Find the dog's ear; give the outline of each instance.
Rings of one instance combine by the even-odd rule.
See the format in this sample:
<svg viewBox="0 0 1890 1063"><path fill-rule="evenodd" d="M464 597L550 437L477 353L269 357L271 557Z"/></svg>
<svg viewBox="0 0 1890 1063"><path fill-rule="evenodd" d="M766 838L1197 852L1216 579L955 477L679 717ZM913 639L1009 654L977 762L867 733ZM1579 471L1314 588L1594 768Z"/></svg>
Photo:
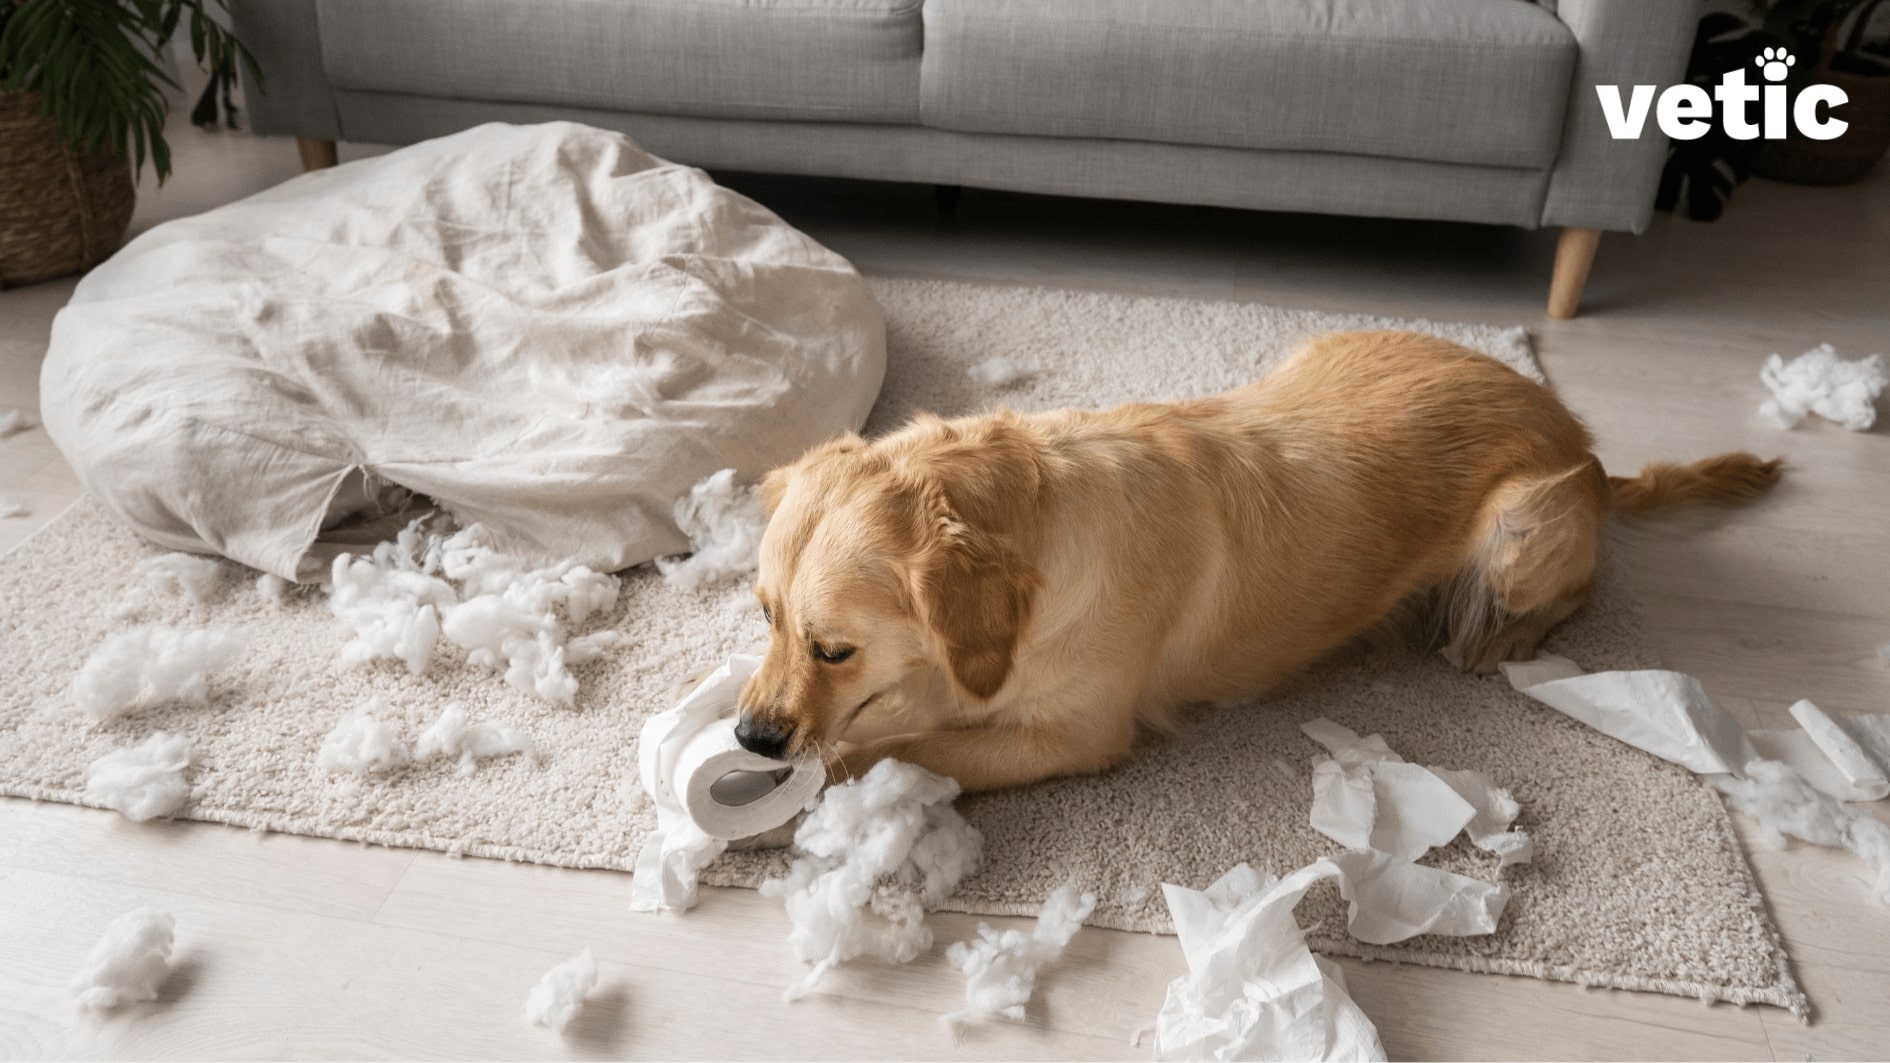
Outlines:
<svg viewBox="0 0 1890 1063"><path fill-rule="evenodd" d="M922 527L917 592L926 620L944 644L951 673L960 686L979 699L990 699L1005 683L1043 578L1024 558L1035 540L1041 478L1036 446L1007 414L999 414L972 425L962 426L935 420L919 422L926 435L912 462L919 471L918 504Z"/></svg>
<svg viewBox="0 0 1890 1063"><path fill-rule="evenodd" d="M810 470L832 457L845 454L856 454L867 450L867 443L856 433L848 432L810 449L792 463L770 470L760 481L758 495L765 515L771 519L784 497L791 479L795 473Z"/></svg>
<svg viewBox="0 0 1890 1063"><path fill-rule="evenodd" d="M777 467L765 474L759 484L758 497L766 517L772 519L786 492L789 475L788 467Z"/></svg>
<svg viewBox="0 0 1890 1063"><path fill-rule="evenodd" d="M931 500L935 516L915 576L923 617L944 645L949 670L960 687L981 700L994 696L1010 675L1018 642L1042 578L996 535L971 527L955 517L941 495Z"/></svg>

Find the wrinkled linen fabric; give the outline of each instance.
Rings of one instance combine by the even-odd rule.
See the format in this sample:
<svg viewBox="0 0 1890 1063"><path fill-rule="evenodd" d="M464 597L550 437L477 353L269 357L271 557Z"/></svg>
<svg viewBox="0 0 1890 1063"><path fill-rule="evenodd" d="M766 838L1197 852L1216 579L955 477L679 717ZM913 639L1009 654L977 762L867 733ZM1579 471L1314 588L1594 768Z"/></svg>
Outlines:
<svg viewBox="0 0 1890 1063"><path fill-rule="evenodd" d="M254 197L153 228L83 280L56 320L40 386L44 425L91 494L148 540L176 550L221 554L284 578L318 578L324 560L310 552L321 531L401 487L431 497L465 523L482 523L498 549L542 562L570 559L606 572L689 549L672 512L696 481L726 467L744 481L865 420L885 373L885 331L879 311L854 268L752 201L715 185L703 172L650 157L625 136L565 122L530 126L494 124L294 179Z"/></svg>

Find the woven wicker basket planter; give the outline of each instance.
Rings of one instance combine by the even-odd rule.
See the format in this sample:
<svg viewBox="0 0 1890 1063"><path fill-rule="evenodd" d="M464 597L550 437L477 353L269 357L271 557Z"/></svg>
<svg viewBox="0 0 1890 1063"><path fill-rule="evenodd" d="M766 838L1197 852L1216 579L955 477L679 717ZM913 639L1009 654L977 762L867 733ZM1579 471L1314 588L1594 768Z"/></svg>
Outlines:
<svg viewBox="0 0 1890 1063"><path fill-rule="evenodd" d="M0 288L29 284L89 269L113 253L121 243L135 207L135 189L128 164L117 154L100 152L87 155L73 150L61 138L55 121L40 114L39 96L0 89Z"/></svg>

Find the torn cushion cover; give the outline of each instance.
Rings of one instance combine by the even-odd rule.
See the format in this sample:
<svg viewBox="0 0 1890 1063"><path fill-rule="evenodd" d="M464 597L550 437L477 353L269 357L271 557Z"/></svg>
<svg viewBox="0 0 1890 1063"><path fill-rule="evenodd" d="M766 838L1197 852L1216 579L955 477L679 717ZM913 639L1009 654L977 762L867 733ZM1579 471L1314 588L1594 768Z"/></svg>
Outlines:
<svg viewBox="0 0 1890 1063"><path fill-rule="evenodd" d="M245 200L153 228L83 280L56 320L41 382L44 425L92 495L147 539L172 549L219 554L288 579L322 574L310 550L320 531L395 484L433 498L465 523L483 523L496 547L542 562L569 558L606 572L688 549L671 509L695 482L724 467L746 480L863 421L884 379L884 323L863 282L849 264L748 199L716 186L703 172L652 158L624 136L565 122L533 126L489 125L296 179Z"/></svg>

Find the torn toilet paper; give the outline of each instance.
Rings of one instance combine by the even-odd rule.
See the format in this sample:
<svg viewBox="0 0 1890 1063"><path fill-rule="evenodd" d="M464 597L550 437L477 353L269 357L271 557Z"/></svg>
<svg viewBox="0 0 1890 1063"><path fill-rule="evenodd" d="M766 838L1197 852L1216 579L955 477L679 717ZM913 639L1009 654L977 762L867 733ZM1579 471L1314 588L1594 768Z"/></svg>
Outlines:
<svg viewBox="0 0 1890 1063"><path fill-rule="evenodd" d="M1530 861L1534 849L1526 833L1509 829L1520 810L1512 796L1482 773L1407 764L1379 735L1364 736L1322 717L1301 724L1301 730L1329 751L1333 757L1315 763L1313 774L1314 796L1310 820L1314 829L1351 849L1375 851L1409 863L1466 831L1478 847L1499 857L1499 867Z"/></svg>
<svg viewBox="0 0 1890 1063"><path fill-rule="evenodd" d="M1761 756L1787 764L1822 792L1840 800L1858 802L1877 801L1890 795L1890 715L1831 716L1807 699L1795 703L1789 710L1802 729L1793 731L1753 731L1749 737Z"/></svg>
<svg viewBox="0 0 1890 1063"><path fill-rule="evenodd" d="M1757 755L1741 726L1710 697L1698 681L1681 673L1663 670L1613 671L1588 674L1572 660L1544 653L1534 661L1501 663L1502 672L1516 690L1608 735L1700 774L1736 773Z"/></svg>
<svg viewBox="0 0 1890 1063"><path fill-rule="evenodd" d="M818 757L805 757L792 763L761 757L742 748L733 736L737 701L742 686L761 664L753 655L732 655L676 706L649 719L641 732L638 755L639 781L654 802L659 826L644 841L633 876L631 910L644 911L687 909L695 904L699 872L722 853L730 840L757 835L789 821L813 801L826 777Z"/></svg>
<svg viewBox="0 0 1890 1063"><path fill-rule="evenodd" d="M1348 995L1339 966L1310 953L1292 910L1313 883L1340 872L1331 861L1322 859L1280 880L1239 864L1202 892L1164 883L1163 890L1189 971L1171 984L1155 1025L1155 1049L1160 1059L1384 1060L1386 1056L1371 1022Z"/></svg>

